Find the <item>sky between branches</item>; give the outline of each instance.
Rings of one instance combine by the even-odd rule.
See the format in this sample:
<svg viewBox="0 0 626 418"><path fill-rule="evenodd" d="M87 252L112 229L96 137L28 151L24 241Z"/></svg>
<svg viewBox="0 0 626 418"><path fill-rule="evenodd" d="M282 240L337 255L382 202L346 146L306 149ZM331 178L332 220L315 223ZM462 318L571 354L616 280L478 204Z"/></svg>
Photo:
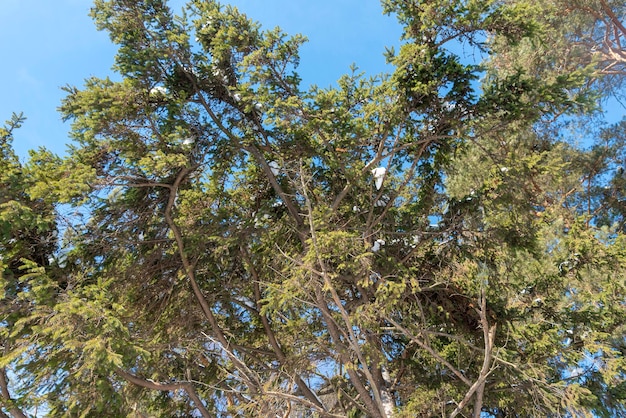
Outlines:
<svg viewBox="0 0 626 418"><path fill-rule="evenodd" d="M57 153L63 153L66 148L70 126L62 122L56 109L64 95L60 88L66 84L82 86L84 79L93 76L99 77L114 76L112 69L116 47L109 42L108 33L98 32L88 14L92 3L88 0L0 0L0 39L3 58L0 67L0 123L8 119L12 112L23 112L28 119L16 136L14 145L20 157L25 158L29 149L44 146ZM279 26L288 34L302 33L310 40L302 49L300 71L304 86L315 84L324 87L331 85L343 74L348 73L352 62L369 75L388 71L383 54L386 46L398 45L401 30L394 17L384 16L378 0L320 0L314 1L272 0L234 0L228 2L262 24L263 28L268 29ZM173 0L169 3L177 13L185 3L185 0Z"/></svg>

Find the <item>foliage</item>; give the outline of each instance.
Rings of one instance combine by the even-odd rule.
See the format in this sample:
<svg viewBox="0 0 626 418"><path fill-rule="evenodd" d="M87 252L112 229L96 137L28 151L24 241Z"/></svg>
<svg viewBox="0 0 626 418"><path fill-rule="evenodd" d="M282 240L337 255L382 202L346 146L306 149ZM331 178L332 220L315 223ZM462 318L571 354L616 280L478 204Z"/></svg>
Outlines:
<svg viewBox="0 0 626 418"><path fill-rule="evenodd" d="M91 15L119 47L115 66L120 81L91 78L80 88L68 86L60 111L72 125L73 144L64 158L39 149L22 165L11 151L10 140L22 119L15 116L2 133L1 261L2 265L2 412L23 417L40 404L52 416L282 416L359 417L468 416L614 416L625 413L625 260L623 181L623 124L600 128L599 141L587 150L576 145L576 127L596 116L606 63L578 54L577 33L596 30L597 18L559 13L561 1L427 0L384 0L383 11L397 16L405 31L400 49L386 51L394 73L367 78L355 68L332 88L302 89L297 71L302 36L289 37L277 29L266 31L235 8L207 0L193 0L176 16L163 0L96 0ZM468 47L486 59L478 63L453 51Z"/></svg>

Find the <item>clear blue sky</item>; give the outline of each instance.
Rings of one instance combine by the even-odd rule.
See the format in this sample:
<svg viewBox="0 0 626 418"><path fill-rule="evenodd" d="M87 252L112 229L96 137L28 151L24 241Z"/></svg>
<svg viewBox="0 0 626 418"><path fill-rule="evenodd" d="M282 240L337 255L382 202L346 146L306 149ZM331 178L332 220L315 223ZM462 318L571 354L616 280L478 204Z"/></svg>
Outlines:
<svg viewBox="0 0 626 418"><path fill-rule="evenodd" d="M96 31L94 24L88 15L92 2L88 0L0 0L0 41L2 57L0 68L0 121L8 120L12 112L23 112L28 119L23 128L16 132L14 145L21 158L27 154L27 150L42 146L63 154L68 142L69 124L61 121L57 108L64 94L60 88L66 84L82 86L84 79L92 76L103 77L110 75L116 49L109 41L108 34ZM394 17L384 16L377 0L234 0L226 3L234 5L268 29L279 25L288 34L302 33L310 39L302 50L300 71L304 85L317 84L321 86L331 85L354 63L369 74L375 74L389 70L382 55L385 46L397 45L401 30ZM185 0L171 0L170 4L178 12Z"/></svg>

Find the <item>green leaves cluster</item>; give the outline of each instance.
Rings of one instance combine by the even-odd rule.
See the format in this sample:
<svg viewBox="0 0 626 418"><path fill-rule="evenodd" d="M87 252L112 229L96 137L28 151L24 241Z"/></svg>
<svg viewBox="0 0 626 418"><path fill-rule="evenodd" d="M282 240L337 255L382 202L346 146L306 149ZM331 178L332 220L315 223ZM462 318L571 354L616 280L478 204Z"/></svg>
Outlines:
<svg viewBox="0 0 626 418"><path fill-rule="evenodd" d="M22 165L9 145L23 118L15 116L2 131L0 222L2 346L0 402L3 413L21 417L40 407L51 416L263 416L376 417L486 415L493 416L616 416L624 412L624 293L623 124L597 128L599 141L587 149L578 146L576 135L594 132L598 99L603 93L602 68L578 46L556 1L383 1L383 12L396 15L405 29L401 47L386 54L394 73L367 77L354 68L331 88L302 88L297 71L302 36L289 37L277 29L266 31L235 8L212 1L191 1L178 16L162 0L96 0L91 16L119 47L115 68L120 80L88 79L82 88L68 86L60 111L72 125L73 144L64 158L39 149ZM576 17L577 31L594 30L596 19ZM483 56L480 62L454 52L463 47Z"/></svg>

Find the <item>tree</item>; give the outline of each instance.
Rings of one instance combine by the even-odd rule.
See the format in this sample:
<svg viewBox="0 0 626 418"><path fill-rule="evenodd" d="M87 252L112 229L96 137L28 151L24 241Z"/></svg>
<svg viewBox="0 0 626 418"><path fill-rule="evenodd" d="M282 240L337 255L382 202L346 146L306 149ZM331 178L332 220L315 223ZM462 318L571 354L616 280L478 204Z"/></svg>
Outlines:
<svg viewBox="0 0 626 418"><path fill-rule="evenodd" d="M43 266L47 265L47 257L52 255L54 250L54 241L50 233L54 231L54 219L51 207L40 201L30 199L25 189L25 181L21 166L11 147L12 135L14 130L20 127L24 120L23 115L14 115L0 131L1 172L0 181L2 193L0 197L0 246L1 250L0 267L3 299L0 308L2 315L1 337L3 353L3 361L0 370L0 394L3 406L15 417L25 417L20 408L20 403L12 397L9 387L9 383L6 357L16 356L12 352L15 348L12 339L11 331L20 317L25 315L27 311L32 305L18 296L25 291L21 269L23 258L30 259Z"/></svg>
<svg viewBox="0 0 626 418"><path fill-rule="evenodd" d="M594 55L601 71L604 75L624 75L624 66L626 58L622 44L626 35L626 28L623 23L624 7L623 3L606 0L600 0L592 2L566 1L562 3L565 14L579 14L576 19L584 22L570 32L575 44L581 46Z"/></svg>
<svg viewBox="0 0 626 418"><path fill-rule="evenodd" d="M51 416L303 416L340 417L589 415L610 416L624 412L624 261L625 255L620 178L603 175L620 153L621 127L603 131L612 151L579 148L570 143L563 125L593 111L598 69L592 62L536 52L549 49L550 36L560 32L559 42L571 42L550 1L538 9L528 2L383 0L384 12L395 14L404 28L402 48L386 53L395 70L392 74L368 78L356 71L339 79L337 88L302 90L296 70L302 37L264 30L234 8L211 1L193 0L179 17L161 0L97 0L92 12L96 23L119 47L115 67L122 80L88 79L82 89L69 86L60 111L71 122L74 145L65 159L39 149L22 168L8 150L2 158L27 194L5 199L43 207L47 222L34 233L37 238L57 228L63 233L53 246L18 253L3 273L4 300L25 308L3 313L7 341L2 364L17 378L12 397L4 396L3 413L21 417L42 397ZM479 66L453 52L459 44L490 57ZM22 215L2 211L7 227ZM22 232L12 235L23 247L29 238Z"/></svg>

